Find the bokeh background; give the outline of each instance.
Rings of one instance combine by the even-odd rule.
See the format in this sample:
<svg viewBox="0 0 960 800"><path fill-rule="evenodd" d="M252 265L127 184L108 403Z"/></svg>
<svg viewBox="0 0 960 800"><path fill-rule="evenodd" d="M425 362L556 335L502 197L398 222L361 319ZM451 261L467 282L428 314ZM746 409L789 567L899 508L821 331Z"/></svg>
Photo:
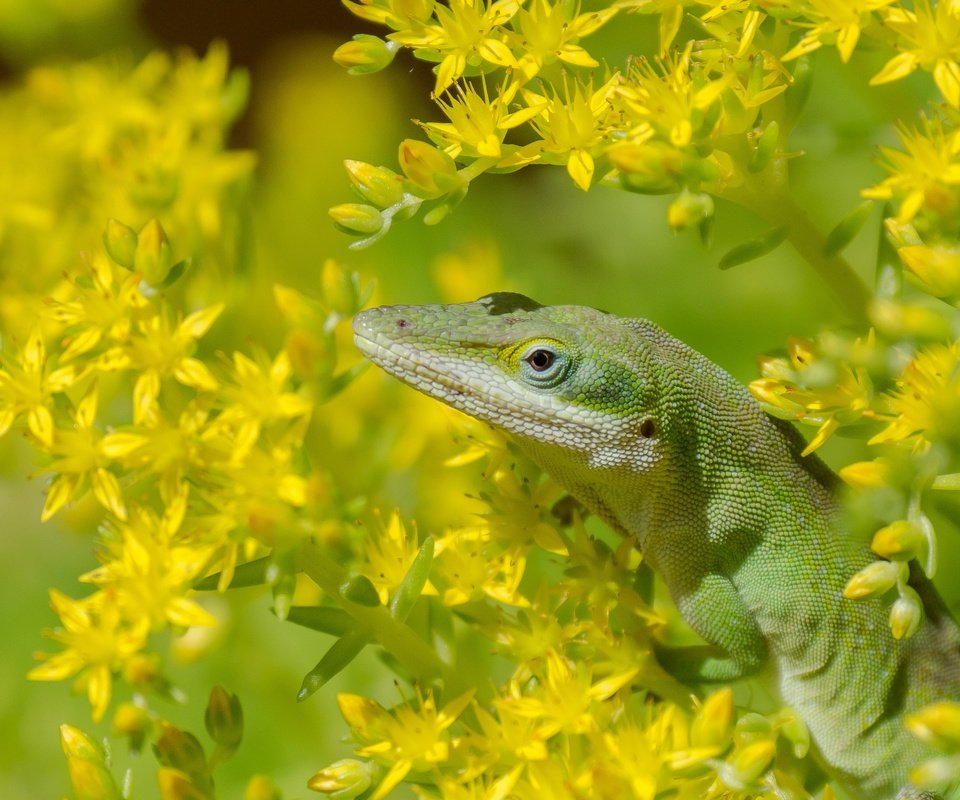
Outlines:
<svg viewBox="0 0 960 800"><path fill-rule="evenodd" d="M274 281L308 292L317 285L323 260L332 257L377 283L376 300L405 303L471 299L500 288L521 291L545 303L584 302L619 314L650 317L742 378L754 378L756 354L778 349L790 334L810 334L846 323L826 289L786 246L759 260L723 272L716 267L728 248L762 231L762 225L741 210L720 204L712 244L671 233L665 222L667 201L596 188L587 196L573 186L562 169L537 169L475 182L465 203L437 227L427 228L418 219L398 225L385 240L362 252L348 250L350 239L333 228L326 209L351 197L342 164L345 157L395 167L398 141L419 135L413 120L439 117L429 100L429 68L403 55L384 74L351 78L330 58L350 34L370 30L334 0L0 0L0 93L21 86L33 66L99 57L137 60L152 50L190 48L202 54L215 39L227 42L233 64L251 74L250 104L232 131L230 147L255 151L258 161L250 198L244 292L265 293ZM86 701L71 694L66 684L27 683L41 629L54 623L46 600L51 585L78 596L84 591L76 577L94 565L90 534L58 520L41 526L42 480L24 482L30 458L6 443L0 498L0 796L5 799L58 798L69 792L57 725L67 721L94 732ZM246 778L255 771L270 774L288 798L311 794L303 787L308 776L334 758L346 754L345 729L332 700L338 690L349 688L389 698L394 689L373 656L361 659L311 700L298 705L293 698L305 671L328 645L320 635L280 624L268 613L269 599L254 590L224 601L228 621L202 659L171 664L171 676L195 702L184 707L170 704L169 718L197 731L205 695L213 683L222 683L243 700L246 712L246 741L236 758L217 773L222 797L239 797ZM799 200L826 230L858 203L858 190L881 179L871 157L877 143L894 143L892 121L900 108L916 108L918 92L925 90L912 79L866 93L858 88L879 68L869 57L840 70L832 47L821 53L806 119L798 128L790 145L806 155L795 162L794 179ZM426 528L443 518L444 495L465 490L455 482L433 483L413 477L412 461L419 457L442 458L456 450L425 452L415 434L393 431L387 405L366 403L365 397L376 389L406 401L404 388L380 390L382 377L368 373L338 402L326 407L332 435L348 439L359 425L368 433L354 448L341 442L328 466L346 495L361 494L383 509L398 505ZM628 53L650 47L656 33L644 17L620 17L618 24L596 35L591 50L622 64ZM869 281L874 262L879 218L872 220L847 252ZM390 473L371 471L368 460L389 450L394 455ZM269 332L273 309L266 300L250 329ZM442 433L445 423L441 410L424 401L422 414ZM846 442L834 441L825 449L826 458L846 459ZM0 161L16 161L19 147L0 140ZM153 797L150 777L138 777L137 797ZM136 775L149 776L155 767L149 753ZM242 341L244 320L234 321L234 337ZM2 267L29 271L28 263Z"/></svg>

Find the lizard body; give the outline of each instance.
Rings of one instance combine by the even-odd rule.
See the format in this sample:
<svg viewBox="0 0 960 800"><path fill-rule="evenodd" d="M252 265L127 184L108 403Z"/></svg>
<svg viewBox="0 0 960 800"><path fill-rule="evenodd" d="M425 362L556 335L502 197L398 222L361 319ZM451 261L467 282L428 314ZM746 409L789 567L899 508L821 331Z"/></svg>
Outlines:
<svg viewBox="0 0 960 800"><path fill-rule="evenodd" d="M911 581L924 600L928 618L912 638L896 642L889 633L886 609L880 599L849 601L841 596L847 580L873 559L865 543L852 540L840 523L835 477L816 456L800 456L805 443L793 427L764 413L747 391L726 372L649 321L623 318L581 306L542 306L520 295L500 292L469 304L383 307L362 312L354 321L355 341L368 358L409 385L511 434L521 449L613 528L636 538L645 558L662 576L684 618L709 645L662 653L662 660L678 677L695 682L726 681L757 674L804 719L829 774L856 800L939 800L939 796L909 786L907 771L935 753L904 730L904 715L940 699L960 700L960 633L929 581L916 569Z"/></svg>

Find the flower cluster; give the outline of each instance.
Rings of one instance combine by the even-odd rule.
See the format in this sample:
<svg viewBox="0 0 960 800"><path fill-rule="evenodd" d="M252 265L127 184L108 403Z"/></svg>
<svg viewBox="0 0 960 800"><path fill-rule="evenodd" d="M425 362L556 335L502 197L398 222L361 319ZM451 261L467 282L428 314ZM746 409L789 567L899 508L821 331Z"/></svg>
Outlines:
<svg viewBox="0 0 960 800"><path fill-rule="evenodd" d="M9 152L19 154L0 167L0 238L9 264L18 266L4 271L0 315L5 331L27 335L37 298L51 292L64 270L72 269L78 250L94 250L107 218L123 219L139 230L153 218L160 218L173 239L188 247L195 260L203 258L206 270L191 280L215 282L243 256L238 217L255 160L250 152L225 150L226 132L246 104L247 80L243 71L228 71L228 54L223 44L213 44L203 59L185 51L174 57L156 51L138 64L125 64L121 58L36 68L26 76L23 86L0 97L0 134Z"/></svg>
<svg viewBox="0 0 960 800"><path fill-rule="evenodd" d="M888 63L870 81L874 85L895 81L918 69L930 72L952 115L960 101L956 38L960 20L954 4L922 2L909 9L892 0L865 0L855 3L799 2L687 3L615 0L587 13L577 3L464 0L408 2L365 0L345 3L360 18L392 28L385 40L364 33L340 48L334 58L356 73L385 69L400 48L410 48L418 58L437 63L434 98L446 120L420 123L430 142L406 140L400 144L400 173L360 162L347 162L351 181L364 202L338 205L330 212L339 227L362 238L355 244L362 247L382 237L394 222L426 206L425 222L436 223L462 200L471 181L483 173L518 169L534 164L563 165L576 186L586 191L597 182L643 193L674 193L667 220L674 229L695 228L708 235L716 196L741 203L770 224L773 237L721 261L724 266L759 255L787 238L810 257L821 245L794 203L787 184L788 137L810 90L810 54L825 45L835 46L845 63L864 40L891 53ZM639 55L623 69L606 66L601 53L591 53L585 45L591 34L625 13L659 14L659 52ZM855 311L867 297L834 245L831 253L816 253L817 269ZM705 34L680 45L677 38L684 13L692 14ZM887 198L910 179L900 173L867 195ZM931 178L949 183L949 171L930 174Z"/></svg>
<svg viewBox="0 0 960 800"><path fill-rule="evenodd" d="M777 743L781 738L798 757L810 746L805 727L789 709L767 717L752 713L736 718L732 691L723 689L695 708L692 695L655 665L649 642L661 635L667 623L632 586L640 558L629 539L613 550L589 534L576 514L569 529L553 513L561 494L549 479L536 484L536 470L519 459L515 467L490 470L483 525L450 531L437 539L432 562L423 561L424 544L395 514L362 545L361 573L378 587L375 601L393 609L413 574L429 563L429 579L419 578L426 604L454 609L479 630L513 671L496 689L472 682L470 666L460 664L455 639L445 645L457 670L444 681L444 703L429 689L390 708L359 694L341 693L337 701L356 742L355 759L342 759L318 771L308 786L334 797L385 797L404 780L423 798L526 796L539 791L570 798L587 794L648 798L665 791L684 798L786 796L800 800L811 796L778 768ZM564 562L563 574L525 590L523 566L548 554ZM454 633L434 624L429 635L446 639ZM653 702L653 696L673 698L671 702Z"/></svg>
<svg viewBox="0 0 960 800"><path fill-rule="evenodd" d="M317 383L295 380L291 353L286 347L275 356L235 352L213 368L201 342L224 310L220 304L182 314L146 283L141 273L128 271L101 252L60 287L32 333L15 352L4 354L0 376L0 407L5 430L21 426L48 462L43 471L51 476L42 516L44 520L89 497L101 506L100 566L81 578L95 587L94 593L76 601L55 590L50 598L63 626L50 634L66 648L30 672L33 679L56 680L77 675L98 720L108 708L113 678L141 660L151 632L211 625L216 621L193 596L197 579L219 570L223 587L230 583L237 561L290 546L306 532L299 516L312 503L311 476L295 464L316 399ZM157 247L166 237L152 235L156 222L139 235L114 222L107 234L107 250L116 250L113 232L129 230L134 252ZM284 289L287 306L297 299L295 291Z"/></svg>

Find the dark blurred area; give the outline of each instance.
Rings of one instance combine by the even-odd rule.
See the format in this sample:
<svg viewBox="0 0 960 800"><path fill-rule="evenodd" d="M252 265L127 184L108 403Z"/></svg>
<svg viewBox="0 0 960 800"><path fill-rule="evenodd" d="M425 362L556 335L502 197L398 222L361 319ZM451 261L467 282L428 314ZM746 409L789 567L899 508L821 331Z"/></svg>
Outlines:
<svg viewBox="0 0 960 800"><path fill-rule="evenodd" d="M230 0L147 0L142 6L140 17L152 37L160 44L174 46L189 46L203 51L212 39L221 38L229 42L235 63L251 67L277 38L304 33L317 32L331 33L346 38L365 29L365 24L351 14L336 0Z"/></svg>
<svg viewBox="0 0 960 800"><path fill-rule="evenodd" d="M337 41L345 41L360 31L382 35L383 31L353 16L338 0L152 0L83 1L74 15L44 10L49 0L15 0L0 10L0 81L9 81L34 64L92 57L114 49L132 51L137 57L156 47L167 49L189 48L202 55L215 39L228 42L232 65L255 71L269 53L282 42L324 34ZM233 129L232 145L248 148L252 143L250 110ZM257 85L254 81L251 106L257 103Z"/></svg>

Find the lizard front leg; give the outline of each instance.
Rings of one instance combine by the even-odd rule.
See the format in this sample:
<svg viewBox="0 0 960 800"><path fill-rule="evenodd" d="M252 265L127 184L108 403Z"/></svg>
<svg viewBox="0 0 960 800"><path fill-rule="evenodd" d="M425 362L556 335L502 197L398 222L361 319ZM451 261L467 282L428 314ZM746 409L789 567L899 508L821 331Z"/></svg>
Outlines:
<svg viewBox="0 0 960 800"><path fill-rule="evenodd" d="M662 665L677 678L686 682L716 682L733 680L756 674L766 665L768 656L766 642L750 611L729 579L717 573L702 574L693 580L683 575L671 575L671 570L660 568L681 614L691 627L710 644L706 645L683 647L657 647L656 654Z"/></svg>

